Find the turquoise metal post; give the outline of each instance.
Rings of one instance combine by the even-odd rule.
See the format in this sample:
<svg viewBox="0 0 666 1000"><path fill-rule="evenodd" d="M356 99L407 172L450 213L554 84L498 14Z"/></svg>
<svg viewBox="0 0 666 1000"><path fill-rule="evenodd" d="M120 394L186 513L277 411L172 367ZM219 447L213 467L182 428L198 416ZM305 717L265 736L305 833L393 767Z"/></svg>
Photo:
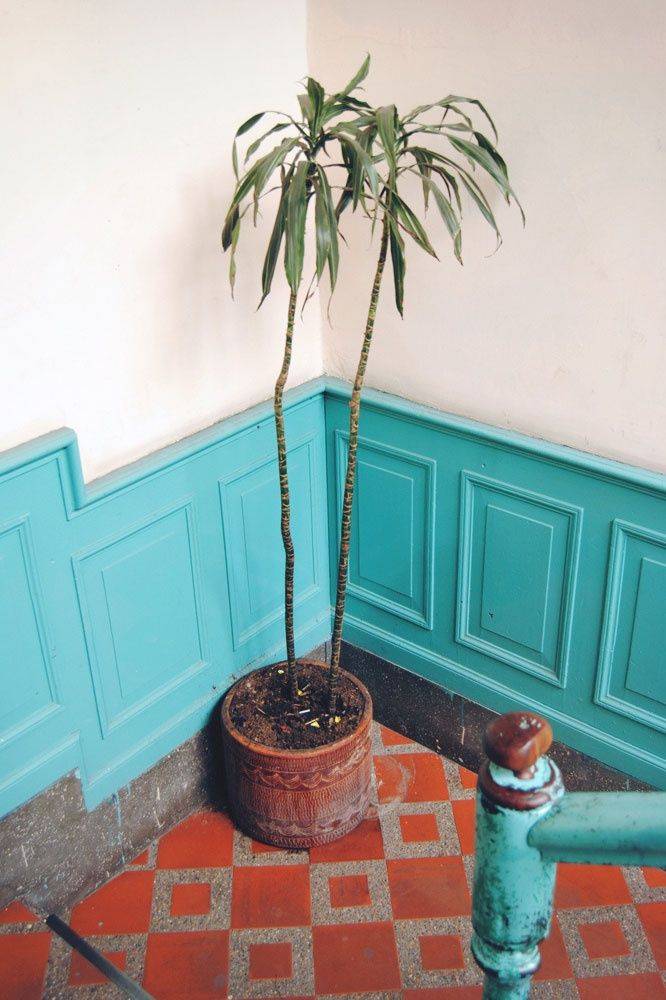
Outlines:
<svg viewBox="0 0 666 1000"><path fill-rule="evenodd" d="M641 865L666 868L666 792L584 792L580 793L567 793L547 817L532 828L528 836L528 843L539 850L542 857L559 862L625 865Z"/></svg>
<svg viewBox="0 0 666 1000"><path fill-rule="evenodd" d="M543 857L527 840L532 827L547 816L562 796L563 790L559 769L545 755L552 742L552 732L549 723L532 713L511 713L494 721L486 731L485 748L489 761L482 766L479 775L476 811L476 857L474 878L472 951L477 962L485 972L484 1000L520 1000L529 997L531 978L540 964L539 943L550 931L556 863Z"/></svg>

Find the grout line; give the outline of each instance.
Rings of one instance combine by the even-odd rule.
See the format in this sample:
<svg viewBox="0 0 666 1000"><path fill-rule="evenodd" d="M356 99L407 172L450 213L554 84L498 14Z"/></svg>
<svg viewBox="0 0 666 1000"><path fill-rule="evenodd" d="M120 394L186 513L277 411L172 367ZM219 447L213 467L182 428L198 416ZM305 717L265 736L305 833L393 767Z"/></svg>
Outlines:
<svg viewBox="0 0 666 1000"><path fill-rule="evenodd" d="M152 995L143 990L140 986L112 963L100 952L76 933L71 927L55 914L50 914L46 920L46 924L70 946L77 951L109 980L121 989L127 996L132 997L136 1000L154 1000Z"/></svg>

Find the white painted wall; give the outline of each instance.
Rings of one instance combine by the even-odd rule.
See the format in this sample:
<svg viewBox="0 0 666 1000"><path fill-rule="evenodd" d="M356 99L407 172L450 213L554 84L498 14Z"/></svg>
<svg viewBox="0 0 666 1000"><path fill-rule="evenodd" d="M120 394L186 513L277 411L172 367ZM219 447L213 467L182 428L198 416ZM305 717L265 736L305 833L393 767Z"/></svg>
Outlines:
<svg viewBox="0 0 666 1000"><path fill-rule="evenodd" d="M79 436L86 478L94 477L270 395L281 357L287 294L275 294L256 315L260 262L269 233L266 227L240 247L236 303L231 301L219 238L224 207L234 186L228 150L237 124L264 107L295 107L296 82L306 73L306 0L254 0L6 0L0 6L0 72L2 79L0 186L0 322L3 360L0 366L0 448L63 425L73 426ZM297 329L291 381L300 382L322 371L320 318L316 302Z"/></svg>
<svg viewBox="0 0 666 1000"><path fill-rule="evenodd" d="M1 135L5 154L0 160L0 321L4 362L0 366L0 448L66 424L79 434L86 478L92 478L270 395L281 354L286 294L277 294L256 314L258 268L268 234L265 228L241 245L236 303L230 297L218 231L232 184L228 151L235 124L261 107L293 104L296 82L308 69L333 86L354 70L367 49L374 57L368 92L373 102L397 101L403 108L453 90L483 96L494 109L516 185L528 210L528 229L522 232L516 215L501 210L506 244L493 258L491 236L474 220L466 230L466 268L458 268L438 235L443 263L432 262L415 247L408 263L405 321L396 318L388 282L383 294L368 382L452 411L660 470L666 470L666 286L662 261L666 214L664 164L666 7L661 0L561 0L557 5L521 0L364 0L308 0L291 0L223 0L6 0L0 7ZM364 231L352 224L329 328L313 305L297 328L292 384L327 371L349 377L355 365L374 260Z"/></svg>
<svg viewBox="0 0 666 1000"><path fill-rule="evenodd" d="M458 413L666 472L666 283L664 276L666 193L666 6L662 0L493 0L364 0L312 0L309 6L309 59L311 73L325 79L353 70L367 50L374 59L367 94L373 103L397 102L402 109L452 93L478 95L490 105L500 129L501 143L529 218L523 233L517 215L499 208L506 243L495 257L486 258L494 242L481 223L470 221L465 233L465 268L457 266L442 235L436 240L444 261L437 264L413 246L407 270L405 321L396 316L388 281L384 288L368 375L368 383ZM350 378L355 368L376 250L369 254L366 234L348 226L354 246L342 269L324 356L327 371Z"/></svg>

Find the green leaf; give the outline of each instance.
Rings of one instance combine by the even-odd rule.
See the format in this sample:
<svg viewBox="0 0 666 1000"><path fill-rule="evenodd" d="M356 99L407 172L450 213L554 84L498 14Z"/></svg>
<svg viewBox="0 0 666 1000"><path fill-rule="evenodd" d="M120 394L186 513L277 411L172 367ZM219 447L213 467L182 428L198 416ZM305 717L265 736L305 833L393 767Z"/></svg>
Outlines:
<svg viewBox="0 0 666 1000"><path fill-rule="evenodd" d="M466 103L475 105L479 108L488 121L493 131L495 138L499 137L493 120L485 107L480 100L462 96L450 95L439 103L443 106L453 106L458 103Z"/></svg>
<svg viewBox="0 0 666 1000"><path fill-rule="evenodd" d="M431 175L432 167L432 160L427 150L418 148L409 150L412 154L417 164L418 170L421 175L424 203L424 208L426 212L428 208L430 189L426 181Z"/></svg>
<svg viewBox="0 0 666 1000"><path fill-rule="evenodd" d="M343 90L338 93L337 97L345 97L351 94L366 78L369 71L371 59L370 54L367 54L366 57L358 70L344 88Z"/></svg>
<svg viewBox="0 0 666 1000"><path fill-rule="evenodd" d="M307 178L309 166L308 161L303 160L297 166L289 188L286 217L285 260L285 270L290 287L293 292L297 292L301 281L304 255L304 248L305 226L307 206Z"/></svg>
<svg viewBox="0 0 666 1000"><path fill-rule="evenodd" d="M325 102L325 95L324 88L314 79L308 76L307 81L307 90L312 107L312 119L310 123L313 134L317 133L319 129L323 107Z"/></svg>
<svg viewBox="0 0 666 1000"><path fill-rule="evenodd" d="M252 128L267 112L261 112L250 116L237 130L235 136L237 138L244 134Z"/></svg>
<svg viewBox="0 0 666 1000"><path fill-rule="evenodd" d="M240 231L240 218L237 218L232 230L231 241L231 250L229 266L229 279L232 297L234 296L234 289L237 269L235 257Z"/></svg>
<svg viewBox="0 0 666 1000"><path fill-rule="evenodd" d="M348 135L340 134L339 139L342 146L347 148L348 153L353 157L355 156L360 162L360 166L367 177L371 190L375 198L379 196L379 177L371 158L361 144L354 138ZM354 205L356 208L357 200Z"/></svg>
<svg viewBox="0 0 666 1000"><path fill-rule="evenodd" d="M310 96L307 94L298 94L298 100L302 115L305 120L311 128L311 125L313 117L313 108Z"/></svg>
<svg viewBox="0 0 666 1000"><path fill-rule="evenodd" d="M399 197L395 191L391 191L391 197L392 203L395 207L396 214L405 229L418 245L433 257L437 258L437 255L429 240L426 232L421 223L409 206Z"/></svg>
<svg viewBox="0 0 666 1000"><path fill-rule="evenodd" d="M395 175L396 169L396 133L395 129L396 111L395 105L390 105L379 108L376 113L377 129L380 140L385 152L387 162L391 176Z"/></svg>
<svg viewBox="0 0 666 1000"><path fill-rule="evenodd" d="M460 174L461 181L484 218L495 232L498 240L497 247L501 244L501 235L492 211L488 202L478 185L471 183L464 174Z"/></svg>
<svg viewBox="0 0 666 1000"><path fill-rule="evenodd" d="M254 185L260 161L250 168L237 184L225 221L222 236L222 244L225 251L231 243L231 234L234 222L232 218L240 203L243 199L250 191Z"/></svg>
<svg viewBox="0 0 666 1000"><path fill-rule="evenodd" d="M336 286L339 262L339 249L337 223L338 219L333 202L330 186L325 171L321 166L317 164L317 171L320 183L316 208L319 207L319 202L323 202L323 216L328 229L328 247L327 256L331 289L332 292Z"/></svg>
<svg viewBox="0 0 666 1000"><path fill-rule="evenodd" d="M432 170L439 176L446 186L450 198L452 191L458 210L459 214L462 214L462 205L459 190L458 182L454 175L445 169L439 164L433 164Z"/></svg>
<svg viewBox="0 0 666 1000"><path fill-rule="evenodd" d="M283 139L281 143L275 147L267 154L256 162L257 170L254 183L255 192L254 197L256 202L273 172L277 167L283 163L285 159L293 149L299 145L300 140L296 137Z"/></svg>
<svg viewBox="0 0 666 1000"><path fill-rule="evenodd" d="M389 238L394 284L394 293L397 310L403 317L404 287L404 281L406 268L404 250L404 242L394 219L389 214L388 218L389 230Z"/></svg>
<svg viewBox="0 0 666 1000"><path fill-rule="evenodd" d="M282 190L278 207L262 270L262 297L257 308L261 306L270 291L277 261L284 232L289 188L294 171L293 166L286 174L282 182Z"/></svg>
<svg viewBox="0 0 666 1000"><path fill-rule="evenodd" d="M257 150L263 141L272 134L285 129L289 127L290 122L284 122L275 125L264 133L248 147L244 160L245 164Z"/></svg>
<svg viewBox="0 0 666 1000"><path fill-rule="evenodd" d="M490 153L484 148L462 139L451 137L451 144L472 163L477 163L485 169L505 195L513 197L520 210L523 223L525 222L525 215L518 199L510 185L504 172Z"/></svg>
<svg viewBox="0 0 666 1000"><path fill-rule="evenodd" d="M494 159L507 181L508 181L508 169L506 163L494 146L482 133L475 131L473 134L476 139L478 144L488 152L490 156Z"/></svg>
<svg viewBox="0 0 666 1000"><path fill-rule="evenodd" d="M335 210L336 219L339 220L340 217L352 200L352 194L348 187L345 187L338 200Z"/></svg>
<svg viewBox="0 0 666 1000"><path fill-rule="evenodd" d="M320 180L315 182L315 215L316 259L316 273L318 280L321 276L327 263L330 247L330 235L328 209L325 201L325 197Z"/></svg>
<svg viewBox="0 0 666 1000"><path fill-rule="evenodd" d="M428 178L422 178L423 182L428 185L431 190L440 213L446 225L453 242L455 256L462 264L461 251L461 227L460 220L456 214L452 206L448 200L435 182Z"/></svg>
<svg viewBox="0 0 666 1000"><path fill-rule="evenodd" d="M221 240L224 252L231 246L234 229L239 220L239 213L237 205L232 205L228 212L223 226Z"/></svg>

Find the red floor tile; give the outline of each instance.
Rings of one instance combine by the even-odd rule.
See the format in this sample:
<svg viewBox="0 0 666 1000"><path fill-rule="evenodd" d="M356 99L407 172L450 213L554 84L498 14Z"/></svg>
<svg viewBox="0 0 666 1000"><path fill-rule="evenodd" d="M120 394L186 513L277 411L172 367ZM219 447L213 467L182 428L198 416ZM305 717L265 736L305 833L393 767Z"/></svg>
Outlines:
<svg viewBox="0 0 666 1000"><path fill-rule="evenodd" d="M459 969L464 968L465 961L460 938L455 935L424 935L419 937L419 944L422 968L427 971Z"/></svg>
<svg viewBox="0 0 666 1000"><path fill-rule="evenodd" d="M449 797L442 760L438 755L431 753L419 753L415 754L399 754L375 757L374 762L378 791L379 802L383 804L394 801L417 802L442 801Z"/></svg>
<svg viewBox="0 0 666 1000"><path fill-rule="evenodd" d="M381 739L384 746L391 747L401 745L407 745L413 742L410 738L399 733L387 727L380 725L380 729Z"/></svg>
<svg viewBox="0 0 666 1000"><path fill-rule="evenodd" d="M432 814L414 814L412 815L400 815L399 820L402 839L404 843L421 842L431 842L439 840L439 832L436 817Z"/></svg>
<svg viewBox="0 0 666 1000"><path fill-rule="evenodd" d="M186 883L172 886L170 912L172 916L204 915L210 913L211 901L211 886L206 883Z"/></svg>
<svg viewBox="0 0 666 1000"><path fill-rule="evenodd" d="M329 890L331 906L335 908L354 906L370 906L372 902L369 889L367 875L344 875L329 877Z"/></svg>
<svg viewBox="0 0 666 1000"><path fill-rule="evenodd" d="M108 978L76 951L74 949L71 954L70 972L68 982L72 986L82 986L104 984L108 984ZM104 956L120 970L125 971L127 958L126 953L122 951L103 951Z"/></svg>
<svg viewBox="0 0 666 1000"><path fill-rule="evenodd" d="M620 925L616 920L606 922L580 923L578 929L585 949L590 959L598 959L611 958L629 955L630 949Z"/></svg>
<svg viewBox="0 0 666 1000"><path fill-rule="evenodd" d="M240 928L291 926L302 926L310 923L310 887L308 866L304 865L238 867L233 870L231 917L232 928Z"/></svg>
<svg viewBox="0 0 666 1000"><path fill-rule="evenodd" d="M143 985L146 990L160 1000L211 1000L227 996L228 974L228 931L191 931L187 932L151 933L148 937Z"/></svg>
<svg viewBox="0 0 666 1000"><path fill-rule="evenodd" d="M666 969L666 902L651 902L635 906L646 933L656 961L660 968Z"/></svg>
<svg viewBox="0 0 666 1000"><path fill-rule="evenodd" d="M148 863L149 857L149 853L148 848L134 859L131 863L131 865L136 866L142 866Z"/></svg>
<svg viewBox="0 0 666 1000"><path fill-rule="evenodd" d="M402 1000L480 1000L482 997L482 986L463 986L461 987L452 987L406 990L401 993Z"/></svg>
<svg viewBox="0 0 666 1000"><path fill-rule="evenodd" d="M632 902L630 893L621 870L617 867L600 865L571 864L563 863L558 866L555 899L556 907L563 908L587 907L617 905Z"/></svg>
<svg viewBox="0 0 666 1000"><path fill-rule="evenodd" d="M158 846L157 864L158 868L182 868L223 867L231 865L233 846L233 824L227 815L217 812L201 812L191 816L161 838Z"/></svg>
<svg viewBox="0 0 666 1000"><path fill-rule="evenodd" d="M469 770L461 765L459 765L459 772L462 786L466 789L472 789L477 787L477 774L474 772Z"/></svg>
<svg viewBox="0 0 666 1000"><path fill-rule="evenodd" d="M394 917L398 919L440 917L467 915L471 912L471 900L461 856L439 858L395 860L387 862L388 877Z"/></svg>
<svg viewBox="0 0 666 1000"><path fill-rule="evenodd" d="M550 934L546 940L540 944L541 965L534 977L535 980L564 980L573 978L573 973L557 917L553 917Z"/></svg>
<svg viewBox="0 0 666 1000"><path fill-rule="evenodd" d="M452 805L453 813L462 853L465 855L474 853L475 847L475 813L476 803L474 799L463 799L452 801Z"/></svg>
<svg viewBox="0 0 666 1000"><path fill-rule="evenodd" d="M281 978L288 979L293 976L292 963L292 947L290 942L280 942L276 943L258 943L249 945L249 979L277 979Z"/></svg>
<svg viewBox="0 0 666 1000"><path fill-rule="evenodd" d="M655 1000L666 996L666 989L660 976L656 973L644 974L608 976L577 980L580 1000L610 1000L610 998L630 998L630 1000Z"/></svg>
<svg viewBox="0 0 666 1000"><path fill-rule="evenodd" d="M271 853L276 853L280 851L280 848L272 845L262 843L255 840L251 840L251 853L256 856L259 856Z"/></svg>
<svg viewBox="0 0 666 1000"><path fill-rule="evenodd" d="M22 934L9 933L0 935L0 996L5 1000L37 1000L41 997L51 939L50 932Z"/></svg>
<svg viewBox="0 0 666 1000"><path fill-rule="evenodd" d="M21 902L17 900L8 906L0 911L0 925L7 925L17 923L35 923L39 922L39 918Z"/></svg>
<svg viewBox="0 0 666 1000"><path fill-rule="evenodd" d="M310 859L311 863L356 861L365 860L381 860L384 856L383 842L379 820L375 817L364 820L351 832L338 840L326 845L314 847L310 850Z"/></svg>
<svg viewBox="0 0 666 1000"><path fill-rule="evenodd" d="M77 904L73 909L70 922L72 928L80 935L138 933L145 932L149 930L154 871L130 870L118 876Z"/></svg>
<svg viewBox="0 0 666 1000"><path fill-rule="evenodd" d="M324 994L400 990L400 976L393 924L385 922L313 927L313 943L316 995Z"/></svg>
<svg viewBox="0 0 666 1000"><path fill-rule="evenodd" d="M661 888L666 887L666 870L655 868L644 867L642 870L646 881L649 887L654 888Z"/></svg>

